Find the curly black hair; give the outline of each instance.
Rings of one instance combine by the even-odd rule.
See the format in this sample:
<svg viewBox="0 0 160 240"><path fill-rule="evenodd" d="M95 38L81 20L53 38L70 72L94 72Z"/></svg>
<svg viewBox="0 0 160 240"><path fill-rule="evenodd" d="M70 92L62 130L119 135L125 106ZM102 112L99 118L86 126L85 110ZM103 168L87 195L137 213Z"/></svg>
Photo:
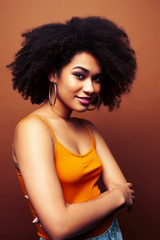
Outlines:
<svg viewBox="0 0 160 240"><path fill-rule="evenodd" d="M120 107L121 98L122 94L130 91L130 87L135 77L136 63L135 53L131 46L126 32L111 21L101 17L88 17L84 18L74 17L65 23L54 23L43 25L22 34L25 39L20 50L16 53L14 61L7 66L12 70L13 80L13 90L18 89L24 99L28 99L29 96L32 103L40 104L48 99L49 82L48 77L52 70L55 69L60 73L63 67L69 63L76 54L84 51L93 55L99 62L103 71L104 75L102 82L100 95L101 103L109 107L109 111L112 111L116 107Z"/></svg>

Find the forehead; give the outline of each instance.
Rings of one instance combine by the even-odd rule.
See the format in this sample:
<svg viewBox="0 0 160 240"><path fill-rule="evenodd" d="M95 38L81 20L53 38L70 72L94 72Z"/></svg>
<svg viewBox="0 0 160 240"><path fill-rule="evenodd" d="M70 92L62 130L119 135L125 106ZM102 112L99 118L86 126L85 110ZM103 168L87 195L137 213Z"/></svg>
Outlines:
<svg viewBox="0 0 160 240"><path fill-rule="evenodd" d="M73 69L74 68L77 66L80 66L86 69L90 72L97 73L101 72L101 68L99 63L97 59L92 55L91 54L86 52L81 52L83 53L79 53L74 56L71 61L66 67Z"/></svg>

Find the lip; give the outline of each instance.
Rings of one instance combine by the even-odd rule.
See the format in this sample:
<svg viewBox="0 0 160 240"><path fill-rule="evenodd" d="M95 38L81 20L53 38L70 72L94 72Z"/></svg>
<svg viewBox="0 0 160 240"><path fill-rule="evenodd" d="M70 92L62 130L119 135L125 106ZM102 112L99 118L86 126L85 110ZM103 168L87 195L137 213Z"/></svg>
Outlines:
<svg viewBox="0 0 160 240"><path fill-rule="evenodd" d="M89 97L80 97L76 96L82 105L89 105L91 103L91 99L93 98Z"/></svg>

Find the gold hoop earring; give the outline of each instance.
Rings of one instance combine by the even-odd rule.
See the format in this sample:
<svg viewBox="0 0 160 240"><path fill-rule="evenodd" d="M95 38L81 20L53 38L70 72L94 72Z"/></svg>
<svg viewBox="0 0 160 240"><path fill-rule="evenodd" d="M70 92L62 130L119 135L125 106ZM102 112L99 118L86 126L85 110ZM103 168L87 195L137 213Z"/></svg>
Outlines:
<svg viewBox="0 0 160 240"><path fill-rule="evenodd" d="M100 95L98 93L97 98L98 96L98 101L95 107L90 109L89 108L86 110L91 111L92 111L99 107L100 105L100 100L101 102Z"/></svg>
<svg viewBox="0 0 160 240"><path fill-rule="evenodd" d="M50 84L49 89L49 102L51 106L54 106L56 101L57 91L57 86L55 82L54 82ZM51 94L52 86L54 86L54 101L52 105L51 101Z"/></svg>

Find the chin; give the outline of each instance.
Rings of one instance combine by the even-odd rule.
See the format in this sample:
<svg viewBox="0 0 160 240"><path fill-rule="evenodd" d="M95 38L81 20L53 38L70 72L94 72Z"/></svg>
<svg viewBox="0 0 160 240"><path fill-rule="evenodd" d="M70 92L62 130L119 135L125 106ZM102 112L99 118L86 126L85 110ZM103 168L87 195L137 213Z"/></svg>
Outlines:
<svg viewBox="0 0 160 240"><path fill-rule="evenodd" d="M83 110L78 110L75 112L79 112L79 113L87 111L87 109Z"/></svg>
<svg viewBox="0 0 160 240"><path fill-rule="evenodd" d="M77 112L81 113L79 112L83 112L87 111L88 107L85 107L82 109L83 108L79 109L73 109L73 111Z"/></svg>

